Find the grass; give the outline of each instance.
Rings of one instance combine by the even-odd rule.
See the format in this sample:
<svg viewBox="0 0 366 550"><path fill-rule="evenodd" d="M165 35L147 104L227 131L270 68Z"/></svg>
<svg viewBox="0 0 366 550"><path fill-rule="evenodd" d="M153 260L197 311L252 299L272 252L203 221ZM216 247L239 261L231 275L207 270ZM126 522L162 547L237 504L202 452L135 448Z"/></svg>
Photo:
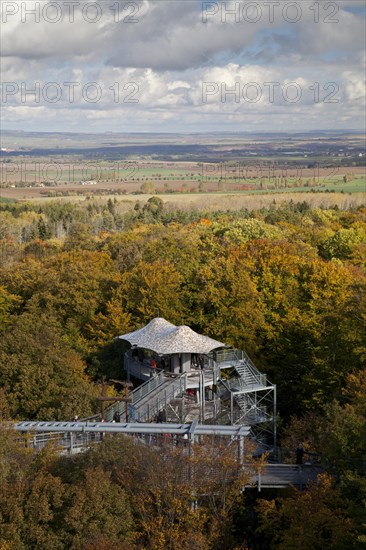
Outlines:
<svg viewBox="0 0 366 550"><path fill-rule="evenodd" d="M6 197L4 197L0 196L0 202L9 203L16 203L17 201L17 199Z"/></svg>
<svg viewBox="0 0 366 550"><path fill-rule="evenodd" d="M167 207L188 210L193 209L215 211L235 211L243 208L254 209L267 208L274 205L278 206L290 201L297 202L307 202L311 208L320 207L328 208L336 206L342 209L354 208L366 204L365 193L314 192L310 189L305 192L291 192L283 193L279 192L267 193L221 193L165 194L160 196ZM100 196L96 195L90 198L84 196L62 197L50 197L27 199L31 202L40 205L50 201L79 202L93 200L105 203L109 198L114 199L116 195L106 195ZM143 194L139 195L127 195L117 199L118 203L124 205L124 211L132 210L137 200L144 203L154 195Z"/></svg>

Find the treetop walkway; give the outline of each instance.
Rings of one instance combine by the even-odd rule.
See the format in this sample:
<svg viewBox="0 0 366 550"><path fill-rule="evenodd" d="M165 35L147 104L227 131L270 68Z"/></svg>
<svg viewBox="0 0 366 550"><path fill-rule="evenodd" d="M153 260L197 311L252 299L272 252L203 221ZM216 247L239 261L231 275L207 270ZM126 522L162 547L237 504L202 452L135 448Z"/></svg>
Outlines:
<svg viewBox="0 0 366 550"><path fill-rule="evenodd" d="M229 425L218 425L200 424L195 421L189 424L157 423L124 423L79 421L81 422L50 422L25 421L14 423L7 423L6 426L24 434L29 434L28 445L39 450L51 443L61 448L61 454L73 455L84 451L94 443L101 441L105 434L119 434L133 435L139 438L143 443L155 445L179 444L184 445L191 445L201 436L228 438L230 444L236 441L238 450L238 459L242 462L244 458L244 452L245 438L249 436L251 426ZM255 487L259 490L273 488L287 488L292 486L302 489L311 481L315 481L318 474L322 471L321 466L309 464L302 465L265 463L258 471L251 473L251 484L247 485L244 489ZM253 468L253 464L248 464L248 468Z"/></svg>
<svg viewBox="0 0 366 550"><path fill-rule="evenodd" d="M135 434L167 434L186 437L192 440L197 436L205 435L229 437L239 439L249 436L250 430L250 426L232 425L224 425L200 424L196 421L184 424L164 423L126 423L104 422L76 421L69 422L25 421L14 423L7 423L16 430L23 433L29 432L42 433L73 433L77 434L92 433L110 433Z"/></svg>

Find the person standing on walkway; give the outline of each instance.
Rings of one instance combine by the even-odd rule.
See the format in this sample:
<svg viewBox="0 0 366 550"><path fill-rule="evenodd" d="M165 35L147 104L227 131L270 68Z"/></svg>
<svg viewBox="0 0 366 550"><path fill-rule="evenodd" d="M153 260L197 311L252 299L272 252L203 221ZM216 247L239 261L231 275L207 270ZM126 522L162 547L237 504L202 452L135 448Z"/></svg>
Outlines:
<svg viewBox="0 0 366 550"><path fill-rule="evenodd" d="M304 451L303 447L301 443L300 442L296 450L296 464L298 465L302 465L303 463L303 459Z"/></svg>
<svg viewBox="0 0 366 550"><path fill-rule="evenodd" d="M119 423L120 421L120 416L121 416L118 410L116 411L115 412L113 416L113 421Z"/></svg>
<svg viewBox="0 0 366 550"><path fill-rule="evenodd" d="M156 376L157 369L157 365L155 359L151 359L151 366L152 372L151 370L153 377Z"/></svg>

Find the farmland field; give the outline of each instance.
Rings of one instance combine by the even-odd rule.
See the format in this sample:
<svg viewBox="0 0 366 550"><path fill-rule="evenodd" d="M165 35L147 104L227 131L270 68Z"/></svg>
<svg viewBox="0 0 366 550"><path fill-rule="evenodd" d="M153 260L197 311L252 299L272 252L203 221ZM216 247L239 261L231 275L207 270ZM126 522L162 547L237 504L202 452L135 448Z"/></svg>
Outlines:
<svg viewBox="0 0 366 550"><path fill-rule="evenodd" d="M289 195L312 191L327 193L363 193L366 189L363 136L359 134L309 135L259 135L253 138L243 135L180 136L176 135L94 135L28 134L5 133L1 164L1 177L2 197L19 200L37 200L56 197L101 196L159 195L171 199L171 195L185 195L183 202L199 203L206 193L217 195L269 195L281 193Z"/></svg>

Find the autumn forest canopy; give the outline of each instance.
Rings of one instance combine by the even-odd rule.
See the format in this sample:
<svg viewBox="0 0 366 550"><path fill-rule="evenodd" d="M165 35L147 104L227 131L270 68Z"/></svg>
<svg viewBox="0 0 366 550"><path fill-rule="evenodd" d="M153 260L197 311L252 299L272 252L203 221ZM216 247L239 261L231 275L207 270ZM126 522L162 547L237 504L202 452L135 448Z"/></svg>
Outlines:
<svg viewBox="0 0 366 550"><path fill-rule="evenodd" d="M123 378L123 344L113 338L142 326L157 315L245 351L278 388L280 444L292 448L301 440L308 451L319 454L327 471L318 486L304 492L256 499L248 494L232 497L230 510L221 503L204 507L195 515L188 504L185 485L175 495L173 472L168 473L163 487L147 466L148 459L122 439L107 440L80 458L62 460L48 451L38 456L19 448L10 433L3 434L3 457L12 457L1 465L5 485L0 498L0 548L232 548L285 549L361 548L366 542L365 502L366 378L365 286L366 208L311 208L306 202L275 204L267 209L228 211L179 210L154 197L126 211L121 201L88 199L78 204L56 201L41 204L0 202L1 269L0 274L0 413L3 420L69 420L76 414L83 418L98 413L101 378ZM121 462L121 448L140 468L141 480ZM166 510L176 510L170 524L165 518ZM142 484L146 484L146 500L141 508ZM123 518L117 529L115 517ZM309 516L310 507L318 511Z"/></svg>

